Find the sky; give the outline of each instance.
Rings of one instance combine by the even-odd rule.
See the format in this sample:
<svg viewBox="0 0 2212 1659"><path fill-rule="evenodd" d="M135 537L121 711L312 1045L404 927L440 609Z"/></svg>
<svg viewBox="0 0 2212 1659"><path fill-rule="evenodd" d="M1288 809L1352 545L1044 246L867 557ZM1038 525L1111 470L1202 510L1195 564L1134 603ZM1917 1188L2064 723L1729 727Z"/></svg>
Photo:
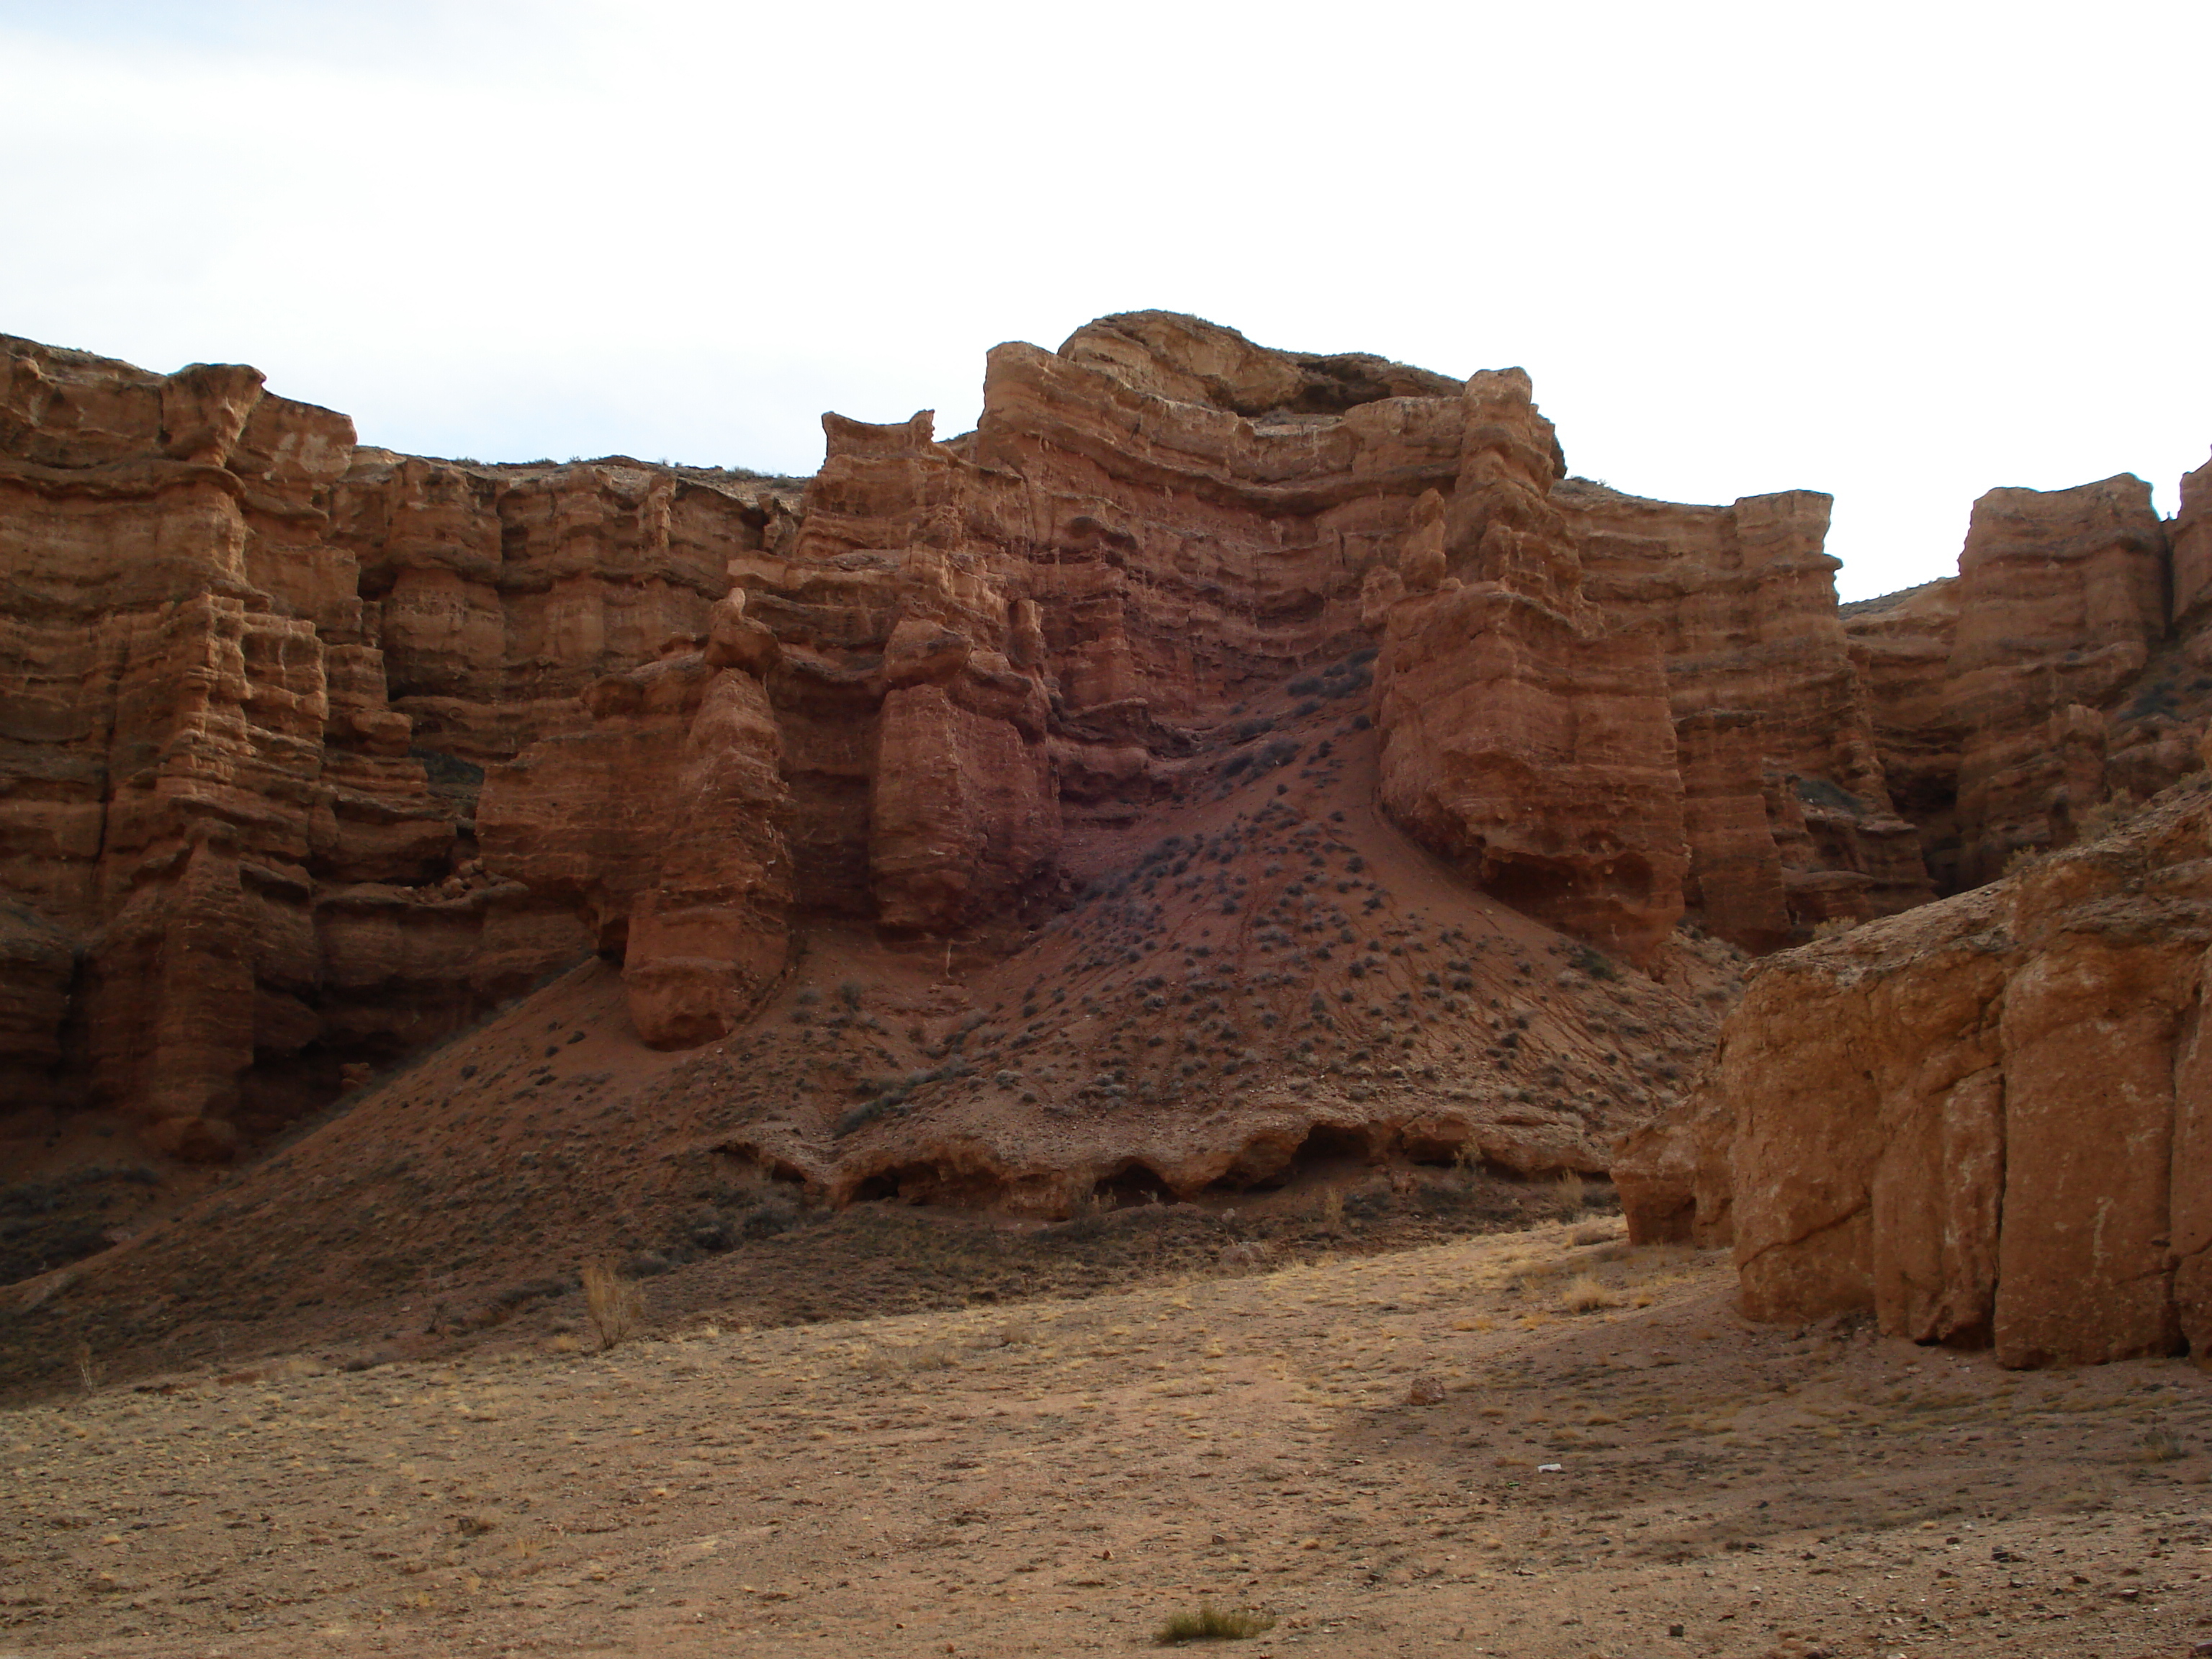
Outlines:
<svg viewBox="0 0 2212 1659"><path fill-rule="evenodd" d="M823 410L881 422L933 407L942 436L973 425L986 350L1008 338L1054 346L1093 316L1152 307L1194 313L1292 350L1370 350L1452 374L1524 366L1577 472L1640 495L1705 502L1797 487L1831 491L1843 596L1876 594L1952 572L1973 498L2001 484L2054 489L2130 471L2153 483L2161 512L2212 446L2212 234L2202 210L2212 6L2191 3L1719 4L1121 0L1116 3L689 3L683 0L0 0L0 331L170 370L192 361L252 362L276 392L349 412L365 443L498 460L611 453L806 473L820 463Z"/></svg>

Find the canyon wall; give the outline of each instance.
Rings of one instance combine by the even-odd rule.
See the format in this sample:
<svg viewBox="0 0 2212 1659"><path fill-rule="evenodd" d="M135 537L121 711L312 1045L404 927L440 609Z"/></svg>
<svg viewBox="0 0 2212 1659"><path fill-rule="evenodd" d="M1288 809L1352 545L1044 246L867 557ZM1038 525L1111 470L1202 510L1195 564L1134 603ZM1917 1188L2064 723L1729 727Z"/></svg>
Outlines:
<svg viewBox="0 0 2212 1659"><path fill-rule="evenodd" d="M1713 930L1750 950L1772 949L1813 923L1889 913L1932 897L1913 827L1893 807L1863 678L1839 619L1832 579L1838 563L1823 551L1830 498L1807 490L1741 500L1727 507L1680 506L1634 497L1575 480L1559 494L1582 550L1587 592L1608 612L1652 633L1661 644L1684 785L1689 899Z"/></svg>
<svg viewBox="0 0 2212 1659"><path fill-rule="evenodd" d="M633 1020L654 1043L693 1045L734 1030L780 977L809 918L999 955L1067 900L1069 838L1119 830L1224 787L1218 764L1268 723L1250 711L1290 685L1295 720L1333 702L1376 730L1378 799L1395 824L1478 888L1610 952L1651 964L1682 917L1754 951L1910 905L2019 842L2063 837L2100 793L2176 775L2193 728L2164 714L2100 728L2094 710L2186 655L2164 623L2166 532L2126 482L1985 503L1959 581L1866 617L1838 615L1823 496L1801 490L1706 507L1644 501L1573 478L1519 370L1456 380L1367 356L1275 352L1198 319L1138 312L1089 324L1054 350L1011 343L990 353L976 430L940 441L927 415L881 426L825 416L825 464L805 483L623 459L487 466L361 448L343 416L267 394L253 370L198 365L171 376L13 340L0 420L0 668L7 793L0 797L0 1066L26 1101L116 1105L173 1151L216 1156L455 1030L554 968L592 951L623 963ZM2204 611L2200 489L2174 536L2174 587L2190 631Z"/></svg>
<svg viewBox="0 0 2212 1659"><path fill-rule="evenodd" d="M9 902L0 949L0 1058L21 1103L112 1105L144 1124L152 1146L186 1156L220 1156L334 1097L350 1066L385 1066L449 1034L598 942L574 904L488 870L477 855L476 810L483 770L543 736L589 726L584 690L705 625L733 547L762 544L776 512L772 492L750 482L608 464L484 469L360 450L343 416L267 394L254 370L201 365L164 377L110 361L9 339L0 408L0 872Z"/></svg>
<svg viewBox="0 0 2212 1659"><path fill-rule="evenodd" d="M1886 1332L1919 1341L1993 1346L2006 1365L2094 1362L2212 1345L2212 1037L2204 1006L2212 920L2212 783L2186 781L2114 836L2034 860L2002 881L1770 959L1756 969L1692 1099L1667 1120L1632 1134L1614 1159L1633 1239L1732 1243L1750 1317L1804 1321L1867 1308Z"/></svg>
<svg viewBox="0 0 2212 1659"><path fill-rule="evenodd" d="M1993 1346L2013 1366L2203 1350L2212 1335L2212 1213L2206 1211L2209 1107L2199 1050L2204 956L2212 932L2202 871L2212 825L2212 788L2198 775L2212 704L2204 586L2207 467L2185 478L2177 520L2161 523L2142 480L2124 477L2060 491L1993 490L1975 505L1958 577L1844 607L1842 619L1893 800L1914 823L1929 880L1956 896L1760 963L1692 1095L1621 1140L1613 1159L1634 1238L1734 1246L1747 1315L1802 1321L1865 1308L1887 1333L1922 1341Z"/></svg>
<svg viewBox="0 0 2212 1659"><path fill-rule="evenodd" d="M1843 622L1871 711L1880 757L1897 806L1917 826L1925 868L1937 892L1958 892L1995 878L2014 857L2067 847L2197 767L2197 741L2212 721L2212 656L2203 586L2206 468L2183 480L2181 512L2171 524L2157 518L2145 483L2127 475L2063 490L1996 489L1974 504L1957 577L1844 608Z"/></svg>

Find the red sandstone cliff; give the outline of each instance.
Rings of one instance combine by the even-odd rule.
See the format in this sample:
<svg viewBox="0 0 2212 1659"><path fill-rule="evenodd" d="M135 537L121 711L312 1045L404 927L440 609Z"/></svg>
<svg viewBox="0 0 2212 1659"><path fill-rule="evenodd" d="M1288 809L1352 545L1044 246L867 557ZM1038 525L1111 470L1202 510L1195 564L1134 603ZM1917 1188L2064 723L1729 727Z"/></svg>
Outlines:
<svg viewBox="0 0 2212 1659"><path fill-rule="evenodd" d="M2191 771L2212 698L2212 467L2191 476L2169 526L2136 480L1984 498L1955 580L1839 609L1823 496L1803 490L1705 507L1644 501L1573 478L1520 370L1454 380L1371 357L1274 352L1197 319L1140 312L991 354L977 429L939 442L928 415L878 426L827 416L824 466L806 483L623 460L483 467L357 448L344 417L265 394L253 370L200 365L173 375L9 340L0 433L0 1086L45 1125L105 1106L170 1154L223 1158L586 956L620 964L624 1043L697 1051L634 1097L701 1145L843 1200L887 1194L1059 1213L1082 1191L1179 1196L1277 1182L1316 1158L1480 1158L1525 1174L1618 1164L1639 1235L1734 1236L1755 1313L1875 1306L1889 1328L1933 1340L1992 1340L2016 1364L2205 1340L2203 1113L2195 1099L2199 794L2130 833L1942 905L1911 906L2095 831L2116 806ZM1693 1098L1673 1086L1727 997L1727 951L1676 932L1683 917L1753 951L1908 909L1766 970ZM387 1087L380 1135L451 1103L476 1066L456 1056L415 1091ZM526 1138L554 1066L476 1085ZM818 1023L818 967L832 960L878 973ZM573 1107L604 1117L607 1073L577 1073ZM2087 1314L2057 1306L2070 1273L2098 1289Z"/></svg>
<svg viewBox="0 0 2212 1659"><path fill-rule="evenodd" d="M1662 647L1684 789L1691 901L1716 931L1753 950L1784 944L1808 923L1893 912L1932 896L1912 825L1894 809L1868 696L1839 618L1832 578L1838 562L1823 552L1830 499L1809 490L1742 500L1723 509L1650 501L1575 480L1560 495L1582 550L1587 592L1608 613L1655 635Z"/></svg>
<svg viewBox="0 0 2212 1659"><path fill-rule="evenodd" d="M1928 872L1938 891L1960 891L1995 878L2014 855L2071 845L2118 805L2145 799L2197 766L2197 741L2212 719L2212 654L2203 647L2203 470L2184 482L2182 514L2170 526L2156 518L2143 482L2128 476L2063 490L1994 489L1975 505L1957 577L1844 608L1844 622L1868 696L1881 757L1897 805L1917 826Z"/></svg>
<svg viewBox="0 0 2212 1659"><path fill-rule="evenodd" d="M1395 823L1487 892L1583 939L1649 963L1684 914L1753 949L1914 902L2025 846L2062 841L2106 793L2158 787L2190 763L2189 671L2205 609L2197 481L2172 537L2174 620L2166 617L2166 537L2132 481L1984 501L1956 583L1838 617L1822 497L1802 491L1709 508L1646 501L1566 477L1558 443L1518 370L1455 381L1370 357L1277 353L1197 319L1143 312L1092 323L1054 351L1010 344L991 354L977 430L940 443L927 416L883 427L828 416L825 465L805 486L622 460L486 468L356 448L343 417L265 394L252 370L200 366L171 376L13 341L0 431L9 790L0 804L9 911L0 961L0 1057L27 1100L114 1104L174 1151L215 1154L331 1097L349 1066L386 1065L587 951L622 962L636 1024L655 1043L696 1044L738 1028L779 979L809 918L840 918L998 956L1066 894L1071 836L1115 830L1203 795L1255 698L1291 683L1296 719L1374 680L1380 803Z"/></svg>
<svg viewBox="0 0 2212 1659"><path fill-rule="evenodd" d="M2212 946L2212 784L2185 782L2116 836L2035 860L2001 882L1771 959L1757 969L1692 1098L1665 1120L1632 1134L1614 1160L1633 1237L1734 1244L1746 1311L1755 1318L1804 1320L1869 1307L1887 1332L1918 1340L1993 1346L2008 1365L2074 1363L2206 1348L2212 1326L2212 1065L2203 1035L2206 951Z"/></svg>
<svg viewBox="0 0 2212 1659"><path fill-rule="evenodd" d="M590 724L581 693L597 677L651 659L670 632L703 629L733 550L760 543L777 507L759 485L616 463L483 470L358 450L344 416L266 394L252 369L198 366L164 378L83 354L7 340L0 424L0 554L9 582L0 664L7 721L0 858L15 915L4 957L9 1060L27 1073L18 1100L105 1103L147 1125L154 1146L189 1155L220 1154L331 1097L348 1064L384 1064L447 1035L597 942L573 904L486 872L476 858L475 811L482 770L537 738Z"/></svg>
<svg viewBox="0 0 2212 1659"><path fill-rule="evenodd" d="M633 1018L653 1042L693 1044L736 1029L785 969L795 919L839 917L982 947L1060 902L1069 834L1126 825L1201 788L1244 703L1326 661L1378 650L1381 800L1398 824L1509 903L1647 962L1686 906L1730 938L1764 946L1823 916L1875 914L1917 897L1836 622L1818 497L1682 509L1563 483L1559 448L1517 370L1460 383L1372 357L1277 353L1197 319L1147 312L1101 319L1052 351L1012 344L992 353L977 430L939 443L927 416L881 428L829 416L825 465L802 491L735 474L623 461L487 467L356 449L343 417L264 394L252 370L199 367L171 377L15 341L0 432L10 702L5 1053L31 1097L115 1104L173 1150L215 1154L329 1097L349 1066L386 1064L448 1033L553 967L594 950L623 962ZM1364 693L1367 669L1325 692Z"/></svg>

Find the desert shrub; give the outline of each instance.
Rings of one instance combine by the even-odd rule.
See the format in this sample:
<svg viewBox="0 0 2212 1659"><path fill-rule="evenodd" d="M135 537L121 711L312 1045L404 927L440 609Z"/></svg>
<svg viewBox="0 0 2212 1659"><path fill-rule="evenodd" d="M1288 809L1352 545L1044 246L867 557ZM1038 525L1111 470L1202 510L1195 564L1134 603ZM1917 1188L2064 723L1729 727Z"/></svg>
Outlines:
<svg viewBox="0 0 2212 1659"><path fill-rule="evenodd" d="M645 1311L642 1289L633 1281L623 1279L608 1261L596 1260L584 1265L581 1274L588 1315L598 1335L601 1351L610 1351L633 1334L641 1323Z"/></svg>
<svg viewBox="0 0 2212 1659"><path fill-rule="evenodd" d="M1273 1629L1277 1622L1273 1615L1255 1609L1220 1610L1203 1602L1195 1612L1171 1615L1154 1633L1153 1639L1156 1645L1173 1645L1199 1640L1244 1640Z"/></svg>
<svg viewBox="0 0 2212 1659"><path fill-rule="evenodd" d="M839 1139L848 1136L895 1109L902 1102L902 1097L896 1092L885 1092L850 1109L838 1117L833 1132Z"/></svg>
<svg viewBox="0 0 2212 1659"><path fill-rule="evenodd" d="M1454 1154L1451 1181L1464 1193L1473 1193L1480 1180L1482 1156L1479 1142L1471 1137L1458 1146Z"/></svg>
<svg viewBox="0 0 2212 1659"><path fill-rule="evenodd" d="M2121 792L2085 810L2076 820L2077 840L2084 843L2100 839L2123 826L2141 810L2142 802L2130 793Z"/></svg>
<svg viewBox="0 0 2212 1659"><path fill-rule="evenodd" d="M1622 1298L1589 1274L1577 1275L1562 1293L1562 1304L1570 1313L1584 1313L1621 1305Z"/></svg>
<svg viewBox="0 0 2212 1659"><path fill-rule="evenodd" d="M2146 1431L2138 1444L2138 1455L2142 1461L2156 1463L2176 1461L2187 1455L2187 1447L2170 1431L2160 1425Z"/></svg>
<svg viewBox="0 0 2212 1659"><path fill-rule="evenodd" d="M1103 1226L1103 1208L1093 1185L1086 1179L1079 1182L1071 1188L1067 1216L1062 1230L1069 1236L1082 1237L1096 1235Z"/></svg>
<svg viewBox="0 0 2212 1659"><path fill-rule="evenodd" d="M1586 944L1577 944L1569 955L1571 966L1595 979L1609 981L1620 979L1620 970L1617 965L1602 952Z"/></svg>
<svg viewBox="0 0 2212 1659"><path fill-rule="evenodd" d="M1866 811L1865 804L1856 796L1828 780L1816 777L1801 777L1796 783L1796 792L1800 799L1807 804L1854 814L1862 814Z"/></svg>
<svg viewBox="0 0 2212 1659"><path fill-rule="evenodd" d="M848 979L838 986L838 995L848 1009L857 1012L861 1006L865 994L865 988L860 981Z"/></svg>
<svg viewBox="0 0 2212 1659"><path fill-rule="evenodd" d="M803 1217L799 1202L790 1194L781 1192L767 1194L731 1217L729 1224L732 1231L743 1238L761 1238L780 1235L798 1225Z"/></svg>

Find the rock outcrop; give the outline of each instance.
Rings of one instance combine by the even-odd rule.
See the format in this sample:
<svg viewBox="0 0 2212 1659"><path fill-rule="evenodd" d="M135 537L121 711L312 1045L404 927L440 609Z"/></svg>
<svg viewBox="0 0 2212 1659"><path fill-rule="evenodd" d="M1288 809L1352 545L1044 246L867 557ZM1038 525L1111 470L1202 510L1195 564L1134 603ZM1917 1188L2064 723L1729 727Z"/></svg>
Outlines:
<svg viewBox="0 0 2212 1659"><path fill-rule="evenodd" d="M2116 836L2037 860L2002 881L1759 963L1691 1101L1626 1142L1615 1161L1633 1238L1733 1242L1746 1312L1754 1318L1807 1320L1869 1307L1887 1332L1921 1341L1992 1346L2007 1365L2089 1362L2190 1349L2204 1353L2212 1336L2212 1056L2205 1048L2206 953L2212 939L2212 784L2182 784Z"/></svg>
<svg viewBox="0 0 2212 1659"><path fill-rule="evenodd" d="M1711 508L1647 501L1576 479L1558 493L1585 566L1585 592L1621 624L1650 633L1661 642L1683 785L1689 905L1715 932L1750 950L1772 949L1820 922L1890 913L1933 896L1912 825L1893 808L1863 681L1839 619L1832 576L1838 564L1823 551L1830 498L1802 489Z"/></svg>
<svg viewBox="0 0 2212 1659"><path fill-rule="evenodd" d="M1581 560L1565 521L1550 498L1563 465L1551 424L1536 413L1526 374L1516 370L1475 375L1465 387L1462 464L1449 501L1428 495L1395 571L1379 568L1370 578L1370 605L1383 629L1378 668L1382 800L1414 837L1462 865L1479 884L1566 930L1644 962L1682 914L1682 790L1657 640L1647 631L1618 628L1583 595Z"/></svg>
<svg viewBox="0 0 2212 1659"><path fill-rule="evenodd" d="M623 962L630 1016L641 1035L654 1047L688 1047L721 1036L746 1017L785 964L793 866L781 829L789 798L781 771L781 734L760 676L775 658L774 639L744 617L742 592L720 601L705 649L678 650L653 665L597 681L584 696L592 727L539 741L486 779L480 823L486 863L543 901L563 902L587 921L598 951Z"/></svg>
<svg viewBox="0 0 2212 1659"><path fill-rule="evenodd" d="M2212 720L2212 654L2200 643L2205 623L2202 515L2206 468L2184 481L2182 513L2170 526L2157 519L2143 481L2125 476L2060 491L1996 489L1976 503L1957 578L1844 607L1844 622L1868 692L1881 758L1897 806L1917 827L1928 874L1939 892L1957 892L1995 878L2014 857L2069 845L2197 766L2197 742Z"/></svg>
<svg viewBox="0 0 2212 1659"><path fill-rule="evenodd" d="M1960 833L1957 884L1970 886L1995 877L2014 849L2065 844L2074 817L2101 798L2107 725L2102 709L2141 674L2166 629L2166 536L2142 481L2124 476L2061 492L1994 489L1976 503L1959 570L1959 623L1947 675L1948 718L1961 736L1956 804Z"/></svg>
<svg viewBox="0 0 2212 1659"><path fill-rule="evenodd" d="M1839 616L1822 495L1799 490L1709 508L1645 501L1567 477L1559 443L1517 369L1456 380L1367 356L1279 353L1197 319L1139 312L1089 324L1054 350L1011 343L991 353L977 429L940 442L927 414L883 426L827 416L825 465L807 483L624 460L485 466L357 448L344 417L265 394L252 370L199 366L171 377L14 341L0 432L8 795L0 799L0 866L20 915L0 962L7 1048L31 1097L116 1103L175 1148L216 1153L326 1100L356 1067L389 1065L585 951L619 959L640 1030L668 1045L712 1041L750 1018L814 921L849 921L999 959L1068 899L1080 842L1231 788L1230 759L1328 708L1375 722L1377 799L1394 823L1492 896L1626 960L1657 966L1678 917L1755 951L1904 907L2084 829L2108 796L2160 787L2193 763L2204 491L2193 480L2167 579L2167 538L2133 480L1983 502L1960 580Z"/></svg>
<svg viewBox="0 0 2212 1659"><path fill-rule="evenodd" d="M6 793L0 794L0 870L15 912L0 966L9 1063L30 1068L13 1101L109 1105L144 1126L151 1146L189 1157L220 1156L332 1097L352 1067L389 1063L449 1034L594 943L577 914L483 867L474 817L483 770L541 737L589 726L581 690L604 674L649 661L671 629L703 629L733 551L763 541L775 510L757 483L614 463L485 470L359 450L344 416L265 393L254 370L202 365L165 377L90 356L7 340L0 417L0 684Z"/></svg>
<svg viewBox="0 0 2212 1659"><path fill-rule="evenodd" d="M1948 668L1958 625L1958 582L1945 577L1899 592L1843 605L1841 621L1867 701L1875 744L1893 804L1917 829L1923 867L1940 891L1955 888L1958 836L1956 804L1959 744L1947 704Z"/></svg>

